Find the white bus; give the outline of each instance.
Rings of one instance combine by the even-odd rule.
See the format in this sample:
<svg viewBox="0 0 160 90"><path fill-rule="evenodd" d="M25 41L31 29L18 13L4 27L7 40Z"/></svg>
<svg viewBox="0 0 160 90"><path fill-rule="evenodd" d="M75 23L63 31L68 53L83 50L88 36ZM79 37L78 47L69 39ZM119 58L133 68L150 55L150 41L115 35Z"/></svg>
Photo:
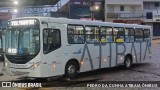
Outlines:
<svg viewBox="0 0 160 90"><path fill-rule="evenodd" d="M84 72L94 70L102 68L113 67L120 65L124 65L126 68L130 68L131 64L141 62L147 59L151 59L151 28L150 26L130 24L114 23L108 22L90 21L76 20L60 18L44 17L28 17L24 18L20 18L9 20L8 25L8 29L6 33L5 61L6 71L11 75L15 75L23 77L38 78L46 78L54 76L60 76L64 75L70 78L75 78L79 72Z"/></svg>
<svg viewBox="0 0 160 90"><path fill-rule="evenodd" d="M0 62L4 62L4 57L5 43L5 38L6 28L8 27L1 27L0 30Z"/></svg>

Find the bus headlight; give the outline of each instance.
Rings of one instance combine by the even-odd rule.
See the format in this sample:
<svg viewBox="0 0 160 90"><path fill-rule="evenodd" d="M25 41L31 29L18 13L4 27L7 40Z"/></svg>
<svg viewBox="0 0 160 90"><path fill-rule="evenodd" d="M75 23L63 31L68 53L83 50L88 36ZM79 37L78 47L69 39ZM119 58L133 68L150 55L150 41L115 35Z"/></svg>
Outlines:
<svg viewBox="0 0 160 90"><path fill-rule="evenodd" d="M33 63L30 68L33 70L34 69L38 67L41 63L42 62L36 62L38 63Z"/></svg>

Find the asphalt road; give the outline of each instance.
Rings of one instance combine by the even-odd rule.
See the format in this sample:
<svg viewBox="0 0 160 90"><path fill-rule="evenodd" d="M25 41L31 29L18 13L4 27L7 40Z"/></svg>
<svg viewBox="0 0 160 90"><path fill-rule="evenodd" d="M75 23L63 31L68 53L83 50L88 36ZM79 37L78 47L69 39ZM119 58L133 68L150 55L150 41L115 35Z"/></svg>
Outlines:
<svg viewBox="0 0 160 90"><path fill-rule="evenodd" d="M60 85L66 86L70 86L66 88L59 88L61 87L55 88L54 89L60 90L59 89L63 90L61 89L75 89L76 86L83 86L87 84L88 83L103 81L160 81L160 39L156 39L158 40L153 40L152 57L152 59L150 60L146 60L145 62L138 64L134 64L130 70L125 70L122 66L118 66L118 67L102 69L94 71L83 73L79 74L79 77L76 79L69 82L64 78L59 79L48 82L44 79L32 80L27 80L30 82L40 82L45 86L51 87L58 86L62 86ZM16 77L12 77L5 75L5 72L4 75L0 76L0 81L8 81L12 80L17 81ZM155 90L160 89L160 88L144 88L142 89L149 90ZM86 88L82 87L80 88L76 88L80 90L83 89L87 90L91 88ZM46 88L45 89L53 90L53 88ZM129 89L123 88L120 89L127 90ZM99 88L92 88L92 90L95 89L95 90ZM27 81L25 80L17 80L20 81ZM109 88L112 90L114 90L114 88ZM134 90L133 88L131 89L130 87L130 90ZM44 88L41 88L41 90L44 89ZM105 88L102 88L99 90L103 89ZM16 90L16 88L14 89ZM0 89L1 90L1 87Z"/></svg>

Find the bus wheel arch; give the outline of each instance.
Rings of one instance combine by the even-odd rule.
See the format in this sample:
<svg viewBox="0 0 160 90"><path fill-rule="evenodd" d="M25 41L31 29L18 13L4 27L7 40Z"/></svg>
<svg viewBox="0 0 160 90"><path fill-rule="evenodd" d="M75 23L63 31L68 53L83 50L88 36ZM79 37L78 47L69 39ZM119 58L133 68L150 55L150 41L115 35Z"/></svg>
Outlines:
<svg viewBox="0 0 160 90"><path fill-rule="evenodd" d="M74 59L71 59L66 63L65 68L65 77L72 79L76 78L80 69L80 66L78 60Z"/></svg>
<svg viewBox="0 0 160 90"><path fill-rule="evenodd" d="M130 69L131 66L133 62L133 58L131 54L127 54L124 59L124 66L126 69Z"/></svg>

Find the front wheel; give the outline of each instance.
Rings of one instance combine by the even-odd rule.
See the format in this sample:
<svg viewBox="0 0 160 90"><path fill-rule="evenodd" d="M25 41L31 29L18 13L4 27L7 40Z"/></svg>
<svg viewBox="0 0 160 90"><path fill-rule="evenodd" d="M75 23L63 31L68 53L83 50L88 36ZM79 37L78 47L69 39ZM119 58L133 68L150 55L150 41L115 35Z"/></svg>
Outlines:
<svg viewBox="0 0 160 90"><path fill-rule="evenodd" d="M126 56L124 62L124 66L127 70L128 69L131 67L132 63L132 58L128 56Z"/></svg>
<svg viewBox="0 0 160 90"><path fill-rule="evenodd" d="M77 77L78 73L78 67L76 66L78 66L75 62L71 61L66 64L65 72L65 76L68 78L73 79Z"/></svg>

